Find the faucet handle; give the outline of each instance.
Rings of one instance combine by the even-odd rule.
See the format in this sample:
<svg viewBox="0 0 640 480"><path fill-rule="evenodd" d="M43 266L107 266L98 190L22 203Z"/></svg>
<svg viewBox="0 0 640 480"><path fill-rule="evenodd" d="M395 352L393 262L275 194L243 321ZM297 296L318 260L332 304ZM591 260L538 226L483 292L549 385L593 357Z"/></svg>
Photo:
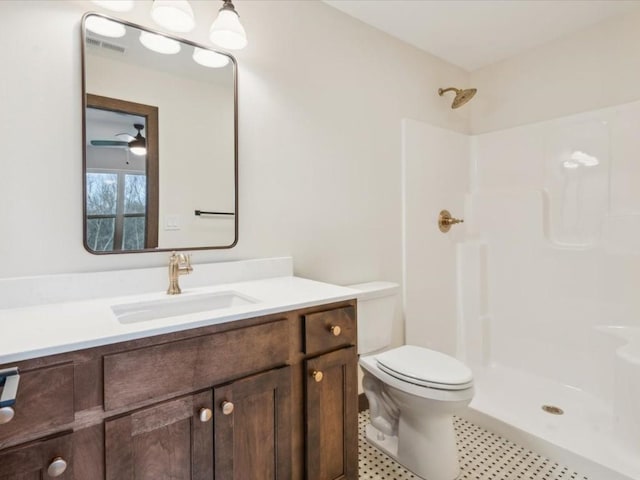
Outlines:
<svg viewBox="0 0 640 480"><path fill-rule="evenodd" d="M193 267L191 265L191 255L189 254L182 254L181 252L180 257L180 274L189 274L193 271Z"/></svg>

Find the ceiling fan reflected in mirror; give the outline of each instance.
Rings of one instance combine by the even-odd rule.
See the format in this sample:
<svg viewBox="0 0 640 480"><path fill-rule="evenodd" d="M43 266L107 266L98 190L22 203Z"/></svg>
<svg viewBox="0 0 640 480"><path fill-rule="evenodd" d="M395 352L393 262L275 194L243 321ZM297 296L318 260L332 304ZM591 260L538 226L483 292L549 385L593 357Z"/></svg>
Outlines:
<svg viewBox="0 0 640 480"><path fill-rule="evenodd" d="M137 130L137 134L133 140L128 143L129 149L134 155L142 156L146 155L147 151L146 144L146 139L141 135L141 130L144 129L144 125L140 124L134 124L134 128Z"/></svg>
<svg viewBox="0 0 640 480"><path fill-rule="evenodd" d="M142 135L141 131L145 128L143 124L136 123L132 126L137 130L137 134L135 136L128 133L119 133L114 136L124 138L127 140L90 140L90 145L98 147L127 147L132 154L139 156L146 155L147 151L146 146L146 138Z"/></svg>

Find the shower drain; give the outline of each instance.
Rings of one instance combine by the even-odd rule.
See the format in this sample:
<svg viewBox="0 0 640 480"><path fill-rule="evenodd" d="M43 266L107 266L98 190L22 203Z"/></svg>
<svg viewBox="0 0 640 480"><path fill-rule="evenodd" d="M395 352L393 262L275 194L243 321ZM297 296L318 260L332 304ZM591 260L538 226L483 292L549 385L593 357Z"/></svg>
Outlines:
<svg viewBox="0 0 640 480"><path fill-rule="evenodd" d="M563 415L564 411L560 408L556 406L550 405L545 405L541 406L542 410L548 413L555 415Z"/></svg>

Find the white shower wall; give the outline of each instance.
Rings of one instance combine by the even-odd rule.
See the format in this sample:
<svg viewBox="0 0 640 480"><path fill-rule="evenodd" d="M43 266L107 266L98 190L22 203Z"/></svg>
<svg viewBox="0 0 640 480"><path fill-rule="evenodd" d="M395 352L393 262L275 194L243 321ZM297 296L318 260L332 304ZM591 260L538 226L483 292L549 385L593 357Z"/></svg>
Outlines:
<svg viewBox="0 0 640 480"><path fill-rule="evenodd" d="M491 346L489 358L483 360L525 370L587 391L608 402L613 399L615 350L626 341L610 334L610 327L640 328L640 296L638 292L640 273L640 137L640 102L472 137L472 188L469 198L469 233L481 238L486 247L486 312L474 312L489 315L488 341ZM463 280L463 290L478 288L474 279ZM476 321L469 315L464 322L472 324ZM473 338L468 338L468 347L473 348Z"/></svg>
<svg viewBox="0 0 640 480"><path fill-rule="evenodd" d="M410 120L403 121L403 256L406 343L425 346L457 356L475 369L476 395L470 407L475 420L495 429L596 478L640 479L640 412L640 286L640 102L637 102L471 137ZM436 228L437 213L444 208L466 220L445 235ZM567 411L563 417L550 416L539 408L544 404L556 404Z"/></svg>

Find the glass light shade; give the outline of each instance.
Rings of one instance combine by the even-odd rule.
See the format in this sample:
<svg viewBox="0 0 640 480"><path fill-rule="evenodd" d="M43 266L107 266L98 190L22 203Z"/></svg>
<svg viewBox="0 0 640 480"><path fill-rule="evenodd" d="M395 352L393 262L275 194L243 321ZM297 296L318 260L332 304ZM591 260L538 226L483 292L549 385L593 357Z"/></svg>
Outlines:
<svg viewBox="0 0 640 480"><path fill-rule="evenodd" d="M220 68L226 66L229 62L229 58L226 56L213 51L199 48L195 46L193 54L193 60L197 63L203 66L211 68Z"/></svg>
<svg viewBox="0 0 640 480"><path fill-rule="evenodd" d="M230 10L222 9L213 23L210 30L210 40L221 47L232 50L238 50L244 48L247 44L247 40L246 33L239 20L238 14Z"/></svg>
<svg viewBox="0 0 640 480"><path fill-rule="evenodd" d="M154 0L151 11L151 17L157 24L169 30L182 33L189 32L194 29L195 25L194 14L191 6L187 0Z"/></svg>
<svg viewBox="0 0 640 480"><path fill-rule="evenodd" d="M179 52L181 48L180 43L172 39L163 36L142 31L140 35L140 42L147 48L158 53L167 54L175 54Z"/></svg>
<svg viewBox="0 0 640 480"><path fill-rule="evenodd" d="M139 156L146 155L147 151L146 146L146 140L139 132L133 141L129 142L129 151L133 154Z"/></svg>
<svg viewBox="0 0 640 480"><path fill-rule="evenodd" d="M146 155L147 151L146 147L130 147L129 149L131 153L135 155L140 156Z"/></svg>
<svg viewBox="0 0 640 480"><path fill-rule="evenodd" d="M92 0L94 4L109 10L119 12L124 12L132 10L134 4L133 0Z"/></svg>
<svg viewBox="0 0 640 480"><path fill-rule="evenodd" d="M96 16L87 17L85 25L88 30L96 34L103 36L115 38L123 37L126 33L126 29L124 25L110 20L108 19Z"/></svg>

